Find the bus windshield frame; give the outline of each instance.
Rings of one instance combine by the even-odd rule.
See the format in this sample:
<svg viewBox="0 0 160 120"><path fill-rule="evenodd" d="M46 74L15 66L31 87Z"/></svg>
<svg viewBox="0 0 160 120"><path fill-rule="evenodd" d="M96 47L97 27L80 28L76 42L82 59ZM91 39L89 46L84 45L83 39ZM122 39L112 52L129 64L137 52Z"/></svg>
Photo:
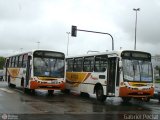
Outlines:
<svg viewBox="0 0 160 120"><path fill-rule="evenodd" d="M39 77L47 77L60 78L64 78L64 74L65 60L64 62L65 57L63 53L58 52L46 51L35 51L33 55L33 66L34 70L33 71L33 75Z"/></svg>

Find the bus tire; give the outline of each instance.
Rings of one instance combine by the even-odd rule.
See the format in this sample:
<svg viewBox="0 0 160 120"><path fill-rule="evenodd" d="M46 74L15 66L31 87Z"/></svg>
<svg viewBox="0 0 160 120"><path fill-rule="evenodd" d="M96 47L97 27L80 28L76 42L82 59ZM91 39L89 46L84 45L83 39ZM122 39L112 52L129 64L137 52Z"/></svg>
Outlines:
<svg viewBox="0 0 160 120"><path fill-rule="evenodd" d="M29 94L31 93L31 90L28 88L23 88L24 93Z"/></svg>
<svg viewBox="0 0 160 120"><path fill-rule="evenodd" d="M55 90L48 90L48 95L53 95L54 91Z"/></svg>
<svg viewBox="0 0 160 120"><path fill-rule="evenodd" d="M61 90L61 92L66 94L70 94L70 90L68 89L63 89L65 90Z"/></svg>
<svg viewBox="0 0 160 120"><path fill-rule="evenodd" d="M35 89L29 89L31 95L35 95Z"/></svg>
<svg viewBox="0 0 160 120"><path fill-rule="evenodd" d="M10 78L10 76L8 76L8 87L11 87Z"/></svg>
<svg viewBox="0 0 160 120"><path fill-rule="evenodd" d="M24 93L32 95L35 95L35 89L23 88Z"/></svg>
<svg viewBox="0 0 160 120"><path fill-rule="evenodd" d="M8 76L8 87L13 88L14 88L16 87L17 86L11 83L10 82L10 76Z"/></svg>
<svg viewBox="0 0 160 120"><path fill-rule="evenodd" d="M145 102L149 102L150 101L150 97L146 97L148 98L145 98Z"/></svg>
<svg viewBox="0 0 160 120"><path fill-rule="evenodd" d="M131 99L130 97L122 97L122 99L124 103L128 103Z"/></svg>
<svg viewBox="0 0 160 120"><path fill-rule="evenodd" d="M82 92L81 91L80 96L85 98L89 98L90 96L88 93Z"/></svg>
<svg viewBox="0 0 160 120"><path fill-rule="evenodd" d="M102 86L98 86L95 91L96 93L96 97L98 101L103 102L106 100L106 96L104 94Z"/></svg>

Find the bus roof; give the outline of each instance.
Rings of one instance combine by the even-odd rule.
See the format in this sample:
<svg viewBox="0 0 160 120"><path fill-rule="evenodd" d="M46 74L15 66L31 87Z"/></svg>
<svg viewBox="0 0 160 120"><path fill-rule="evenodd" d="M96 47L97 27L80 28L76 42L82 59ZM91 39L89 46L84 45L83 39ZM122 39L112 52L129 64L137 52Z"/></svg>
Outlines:
<svg viewBox="0 0 160 120"><path fill-rule="evenodd" d="M39 49L35 49L27 52L25 52L19 53L8 56L6 58L12 57L25 54L31 54L37 51L42 51L55 52L65 54L62 52L49 50Z"/></svg>
<svg viewBox="0 0 160 120"><path fill-rule="evenodd" d="M101 52L89 54L78 55L74 56L69 56L65 57L68 58L81 57L87 57L91 56L104 55L106 54L116 56L120 56L122 52L127 51L134 52L138 52L150 54L150 53L144 51L130 50L121 50L117 51L111 51Z"/></svg>

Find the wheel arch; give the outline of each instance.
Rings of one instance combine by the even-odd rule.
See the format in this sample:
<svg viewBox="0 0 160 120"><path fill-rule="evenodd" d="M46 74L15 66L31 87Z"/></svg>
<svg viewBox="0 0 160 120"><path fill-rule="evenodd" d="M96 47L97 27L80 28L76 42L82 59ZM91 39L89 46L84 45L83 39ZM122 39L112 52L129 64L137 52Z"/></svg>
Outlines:
<svg viewBox="0 0 160 120"><path fill-rule="evenodd" d="M21 86L25 87L24 86L24 77L22 77L21 80Z"/></svg>
<svg viewBox="0 0 160 120"><path fill-rule="evenodd" d="M101 83L96 83L94 87L94 92L93 93L97 92L96 91L96 89L99 89L97 88L102 87L103 90L103 87ZM104 93L104 90L103 91Z"/></svg>

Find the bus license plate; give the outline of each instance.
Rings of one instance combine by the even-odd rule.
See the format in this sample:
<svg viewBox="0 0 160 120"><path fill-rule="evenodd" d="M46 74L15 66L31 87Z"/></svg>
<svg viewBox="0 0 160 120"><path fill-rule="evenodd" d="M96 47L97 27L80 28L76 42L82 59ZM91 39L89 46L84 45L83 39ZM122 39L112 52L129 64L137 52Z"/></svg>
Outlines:
<svg viewBox="0 0 160 120"><path fill-rule="evenodd" d="M58 82L56 81L51 81L52 84L56 84Z"/></svg>
<svg viewBox="0 0 160 120"><path fill-rule="evenodd" d="M143 94L143 92L138 92L138 94Z"/></svg>

